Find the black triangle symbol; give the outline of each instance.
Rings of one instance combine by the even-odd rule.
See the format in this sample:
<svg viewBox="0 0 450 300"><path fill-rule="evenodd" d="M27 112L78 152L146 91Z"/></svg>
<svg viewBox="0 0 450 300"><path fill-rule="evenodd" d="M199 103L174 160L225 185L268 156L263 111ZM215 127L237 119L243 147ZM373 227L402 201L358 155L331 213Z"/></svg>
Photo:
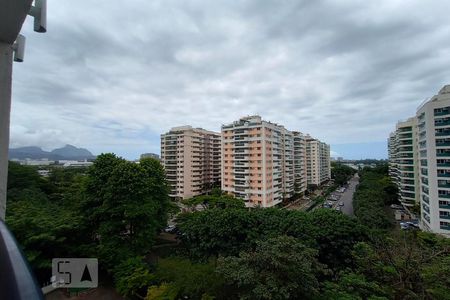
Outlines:
<svg viewBox="0 0 450 300"><path fill-rule="evenodd" d="M91 276L89 272L89 270L86 265L85 267L80 281L91 281L92 283L92 279Z"/></svg>

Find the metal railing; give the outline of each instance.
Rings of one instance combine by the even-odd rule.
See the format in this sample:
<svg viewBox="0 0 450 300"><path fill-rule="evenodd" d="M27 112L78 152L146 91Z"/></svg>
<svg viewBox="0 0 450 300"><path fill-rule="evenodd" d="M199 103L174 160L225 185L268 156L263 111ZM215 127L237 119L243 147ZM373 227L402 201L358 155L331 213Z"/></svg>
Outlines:
<svg viewBox="0 0 450 300"><path fill-rule="evenodd" d="M2 220L0 222L0 299L17 300L25 300L44 299L41 289L38 285L29 266L20 249L15 239Z"/></svg>

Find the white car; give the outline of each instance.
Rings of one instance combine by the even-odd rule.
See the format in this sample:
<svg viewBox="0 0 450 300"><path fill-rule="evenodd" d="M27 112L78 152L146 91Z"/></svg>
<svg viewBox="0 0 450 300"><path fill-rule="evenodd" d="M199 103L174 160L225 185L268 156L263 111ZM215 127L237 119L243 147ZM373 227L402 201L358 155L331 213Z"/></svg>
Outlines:
<svg viewBox="0 0 450 300"><path fill-rule="evenodd" d="M175 225L171 225L167 226L164 230L166 233L169 233L173 231L176 227Z"/></svg>

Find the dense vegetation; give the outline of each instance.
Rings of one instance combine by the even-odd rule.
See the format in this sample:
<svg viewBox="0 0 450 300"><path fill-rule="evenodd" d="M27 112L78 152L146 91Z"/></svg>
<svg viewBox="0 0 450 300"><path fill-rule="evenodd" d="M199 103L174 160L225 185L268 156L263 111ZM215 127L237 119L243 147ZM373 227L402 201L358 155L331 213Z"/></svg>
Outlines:
<svg viewBox="0 0 450 300"><path fill-rule="evenodd" d="M359 172L360 178L360 182L354 196L353 206L355 214L361 223L371 228L386 229L392 226L392 225L386 213L385 207L390 204L397 203L397 188L388 175L388 169L387 165L381 165L374 168L365 168Z"/></svg>
<svg viewBox="0 0 450 300"><path fill-rule="evenodd" d="M158 231L165 226L170 208L163 170L158 162L150 159L134 164L110 154L99 156L93 167L86 170L54 170L48 179L40 178L32 168L11 164L7 222L23 247L34 269L39 276L49 276L48 268L52 257L97 256L105 275L109 275L117 291L129 299L392 299L450 299L450 241L432 234L417 232L390 232L384 221L384 205L395 201L392 184L386 178L386 168L365 169L360 173L361 181L355 200L356 217L350 217L333 210L318 209L310 213L277 209L246 209L241 200L229 197L216 190L210 195L189 199L183 202L191 211L178 216L179 242L171 245L158 244ZM373 219L365 214L374 214Z"/></svg>
<svg viewBox="0 0 450 300"><path fill-rule="evenodd" d="M166 224L169 205L167 188L164 177L164 170L158 161L149 158L141 160L139 164L129 162L112 154L104 154L99 156L92 167L88 169L53 169L49 178L38 177L36 169L11 162L9 166L8 196L6 222L17 238L37 275L40 282L48 281L50 277L51 259L55 257L98 257L103 270L113 276L127 260L146 254L153 243L156 235Z"/></svg>
<svg viewBox="0 0 450 300"><path fill-rule="evenodd" d="M331 177L334 181L334 183L341 186L345 185L356 172L354 169L348 166L342 164L338 162L332 162L331 165Z"/></svg>

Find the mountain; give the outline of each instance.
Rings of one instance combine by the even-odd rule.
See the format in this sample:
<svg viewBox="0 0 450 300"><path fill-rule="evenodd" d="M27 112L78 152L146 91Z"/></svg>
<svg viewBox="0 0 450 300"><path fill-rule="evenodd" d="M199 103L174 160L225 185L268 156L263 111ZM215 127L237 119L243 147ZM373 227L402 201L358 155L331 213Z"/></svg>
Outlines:
<svg viewBox="0 0 450 300"><path fill-rule="evenodd" d="M67 145L62 148L55 149L50 152L53 155L63 157L67 159L79 160L80 159L91 159L95 158L95 157L91 152L86 149L82 148L78 148L74 146L71 145Z"/></svg>
<svg viewBox="0 0 450 300"><path fill-rule="evenodd" d="M71 145L67 145L61 148L55 149L50 152L42 150L40 147L32 146L9 149L9 159L38 159L61 160L75 160L94 159L95 157L91 152L86 149L80 148Z"/></svg>

